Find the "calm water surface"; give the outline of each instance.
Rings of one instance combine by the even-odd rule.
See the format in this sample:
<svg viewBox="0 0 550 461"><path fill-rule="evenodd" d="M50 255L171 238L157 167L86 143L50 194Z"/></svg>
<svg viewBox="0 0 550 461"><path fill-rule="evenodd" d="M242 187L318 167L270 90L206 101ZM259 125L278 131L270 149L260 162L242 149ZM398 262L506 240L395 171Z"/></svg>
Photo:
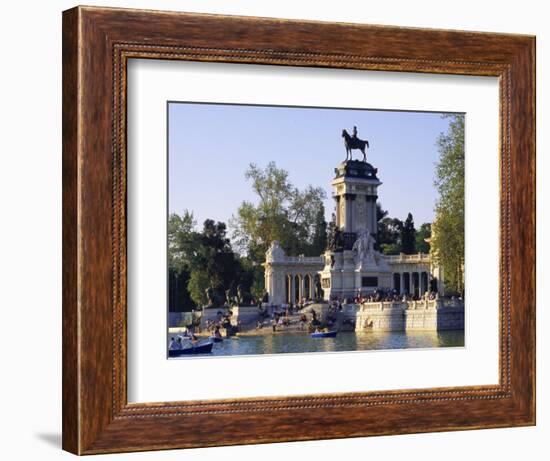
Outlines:
<svg viewBox="0 0 550 461"><path fill-rule="evenodd" d="M455 330L453 331L429 332L339 332L335 338L312 338L306 333L288 333L264 334L226 338L220 343L215 343L212 352L209 356L226 356L309 352L334 352L397 349L449 347L464 347L464 330ZM199 357L195 355L182 358Z"/></svg>

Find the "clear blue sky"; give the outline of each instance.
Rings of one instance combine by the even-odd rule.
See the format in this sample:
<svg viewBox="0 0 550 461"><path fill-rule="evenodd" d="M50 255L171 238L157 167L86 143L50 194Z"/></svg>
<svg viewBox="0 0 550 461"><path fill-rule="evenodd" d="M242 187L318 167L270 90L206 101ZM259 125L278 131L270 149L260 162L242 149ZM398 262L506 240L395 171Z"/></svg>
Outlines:
<svg viewBox="0 0 550 461"><path fill-rule="evenodd" d="M277 166L288 171L291 182L301 189L309 184L326 189L325 214L329 220L334 208L330 183L334 175L334 169L346 156L341 132L344 127L350 132L355 124L358 128L358 138L370 140L370 148L367 152L367 161L377 167L379 179L383 182L379 189L379 200L390 216L405 219L409 210L413 215L416 227L433 220L433 210L437 195L433 185L435 164L438 158L436 140L439 134L447 130L448 122L439 113L321 108L307 108L187 103L169 103L169 212L181 213L186 209L192 211L199 226L208 218L227 223L243 200L257 202L250 183L245 180L244 173L252 161L262 168L273 159ZM354 158L362 158L360 151L354 151Z"/></svg>

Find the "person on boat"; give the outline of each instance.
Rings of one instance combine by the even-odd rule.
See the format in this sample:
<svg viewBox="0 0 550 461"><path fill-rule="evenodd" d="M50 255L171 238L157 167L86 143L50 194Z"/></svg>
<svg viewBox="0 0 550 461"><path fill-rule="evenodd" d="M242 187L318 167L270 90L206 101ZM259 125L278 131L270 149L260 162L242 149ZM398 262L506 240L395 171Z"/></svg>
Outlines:
<svg viewBox="0 0 550 461"><path fill-rule="evenodd" d="M174 337L172 337L170 341L169 348L169 350L177 350L177 343Z"/></svg>
<svg viewBox="0 0 550 461"><path fill-rule="evenodd" d="M220 339L222 338L222 336L220 332L220 328L218 327L217 326L214 333L214 337Z"/></svg>
<svg viewBox="0 0 550 461"><path fill-rule="evenodd" d="M192 344L195 345L198 341L198 337L193 333L191 337Z"/></svg>
<svg viewBox="0 0 550 461"><path fill-rule="evenodd" d="M169 347L169 350L181 350L182 348L182 341L180 337L178 336L176 339L172 337L171 340Z"/></svg>
<svg viewBox="0 0 550 461"><path fill-rule="evenodd" d="M183 345L185 341L189 340L189 336L179 334L181 335L177 335L176 339Z"/></svg>

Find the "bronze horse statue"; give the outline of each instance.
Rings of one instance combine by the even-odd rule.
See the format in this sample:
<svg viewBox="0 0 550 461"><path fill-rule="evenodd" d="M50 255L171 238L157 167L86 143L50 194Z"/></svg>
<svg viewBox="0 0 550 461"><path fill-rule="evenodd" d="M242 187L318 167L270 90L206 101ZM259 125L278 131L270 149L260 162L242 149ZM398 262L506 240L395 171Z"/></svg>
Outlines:
<svg viewBox="0 0 550 461"><path fill-rule="evenodd" d="M342 136L344 140L346 151L346 160L353 160L352 155L352 150L357 149L362 152L364 157L363 161L366 162L366 156L365 147L369 149L369 144L368 140L362 140L358 138L354 138L350 136L348 132L344 129L342 132Z"/></svg>

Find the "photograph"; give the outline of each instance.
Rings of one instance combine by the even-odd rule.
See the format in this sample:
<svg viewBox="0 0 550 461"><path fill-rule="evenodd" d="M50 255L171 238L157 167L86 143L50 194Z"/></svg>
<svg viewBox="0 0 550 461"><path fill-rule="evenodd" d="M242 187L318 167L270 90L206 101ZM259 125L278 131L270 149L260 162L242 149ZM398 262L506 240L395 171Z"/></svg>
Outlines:
<svg viewBox="0 0 550 461"><path fill-rule="evenodd" d="M317 107L239 104L189 101L167 101L167 306L167 355L168 359L294 353L352 352L460 347L465 347L465 114L368 108Z"/></svg>

